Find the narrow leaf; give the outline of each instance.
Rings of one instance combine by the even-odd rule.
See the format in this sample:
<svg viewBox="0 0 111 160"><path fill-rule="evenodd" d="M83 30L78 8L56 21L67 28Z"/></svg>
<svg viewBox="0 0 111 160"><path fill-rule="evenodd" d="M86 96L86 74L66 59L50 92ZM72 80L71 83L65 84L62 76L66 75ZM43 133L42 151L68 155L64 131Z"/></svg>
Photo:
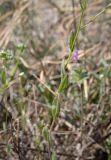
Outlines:
<svg viewBox="0 0 111 160"><path fill-rule="evenodd" d="M65 74L65 61L63 59L61 66L61 76L62 78Z"/></svg>
<svg viewBox="0 0 111 160"><path fill-rule="evenodd" d="M51 160L57 160L56 152L54 151L53 151L51 156Z"/></svg>
<svg viewBox="0 0 111 160"><path fill-rule="evenodd" d="M1 74L1 78L2 84L6 85L7 81L6 76L6 71L4 69Z"/></svg>
<svg viewBox="0 0 111 160"><path fill-rule="evenodd" d="M60 83L58 91L61 92L65 91L64 90L68 85L68 76L67 75L63 75L65 76L61 79L61 83Z"/></svg>
<svg viewBox="0 0 111 160"><path fill-rule="evenodd" d="M71 52L73 52L74 48L74 43L75 35L73 31L72 31L70 36L70 40L69 44Z"/></svg>

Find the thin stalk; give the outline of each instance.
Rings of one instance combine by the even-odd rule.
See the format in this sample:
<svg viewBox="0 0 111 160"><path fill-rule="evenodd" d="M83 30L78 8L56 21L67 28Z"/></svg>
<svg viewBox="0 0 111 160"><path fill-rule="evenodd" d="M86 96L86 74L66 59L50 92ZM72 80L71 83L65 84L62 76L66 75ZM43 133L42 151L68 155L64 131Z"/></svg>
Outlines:
<svg viewBox="0 0 111 160"><path fill-rule="evenodd" d="M111 3L108 4L108 5L97 14L88 21L87 24L86 24L82 26L81 25L81 29L85 28L86 27L90 24L92 23L102 14L109 8L111 7Z"/></svg>
<svg viewBox="0 0 111 160"><path fill-rule="evenodd" d="M86 4L87 0L84 0L83 7L82 9L81 7L81 15L79 23L77 28L77 32L76 32L73 44L74 48L80 31L81 29L81 24L83 19L86 6ZM72 52L70 50L68 58L66 61L65 68L67 67L68 63L69 63L72 56Z"/></svg>
<svg viewBox="0 0 111 160"><path fill-rule="evenodd" d="M76 17L75 8L75 2L76 1L72 0L73 13L73 24L75 32L77 29ZM77 44L77 49L79 46L78 41L76 42Z"/></svg>

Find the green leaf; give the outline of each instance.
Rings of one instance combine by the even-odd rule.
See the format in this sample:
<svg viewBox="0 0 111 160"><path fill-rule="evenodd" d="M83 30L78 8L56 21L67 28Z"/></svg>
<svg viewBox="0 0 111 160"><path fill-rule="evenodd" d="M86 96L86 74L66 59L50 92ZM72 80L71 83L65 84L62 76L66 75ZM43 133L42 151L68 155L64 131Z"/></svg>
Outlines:
<svg viewBox="0 0 111 160"><path fill-rule="evenodd" d="M75 69L73 72L73 78L74 82L79 83L84 82L82 81L88 77L87 72L85 69L80 67L80 68Z"/></svg>
<svg viewBox="0 0 111 160"><path fill-rule="evenodd" d="M83 10L83 5L81 0L80 1L81 10Z"/></svg>
<svg viewBox="0 0 111 160"><path fill-rule="evenodd" d="M53 118L56 118L58 114L58 110L59 110L58 106L52 105L51 108L51 113Z"/></svg>
<svg viewBox="0 0 111 160"><path fill-rule="evenodd" d="M7 80L6 71L4 69L1 74L1 80L3 85L6 85L7 84Z"/></svg>
<svg viewBox="0 0 111 160"><path fill-rule="evenodd" d="M20 44L17 44L16 48L22 52L23 52L26 47L26 45L22 43L18 43Z"/></svg>
<svg viewBox="0 0 111 160"><path fill-rule="evenodd" d="M47 126L45 126L42 131L42 134L46 141L49 142L50 142L50 137L49 132Z"/></svg>
<svg viewBox="0 0 111 160"><path fill-rule="evenodd" d="M53 151L51 156L51 160L57 160L56 152L54 151Z"/></svg>
<svg viewBox="0 0 111 160"><path fill-rule="evenodd" d="M60 108L58 99L56 97L53 101L52 105L49 106L49 116L54 119L55 118L59 115Z"/></svg>
<svg viewBox="0 0 111 160"><path fill-rule="evenodd" d="M55 118L58 116L59 112L60 109L58 105L53 105L52 108L52 117Z"/></svg>
<svg viewBox="0 0 111 160"><path fill-rule="evenodd" d="M74 48L74 42L75 36L74 32L71 32L69 45L70 47L71 52L73 52Z"/></svg>
<svg viewBox="0 0 111 160"><path fill-rule="evenodd" d="M52 104L54 97L54 96L48 89L44 88L44 86L40 84L41 85L37 85L37 87L41 93L44 97L46 101L50 104ZM50 83L46 83L49 88L52 89L51 86L52 88L52 84Z"/></svg>
<svg viewBox="0 0 111 160"><path fill-rule="evenodd" d="M61 76L62 78L65 74L65 61L63 59L61 66Z"/></svg>
<svg viewBox="0 0 111 160"><path fill-rule="evenodd" d="M3 50L1 51L0 52L0 58L1 58L6 61L14 59L14 55L12 51L13 50Z"/></svg>
<svg viewBox="0 0 111 160"><path fill-rule="evenodd" d="M69 76L65 75L64 76L61 80L61 82L59 86L58 92L62 92L67 88L68 84L68 77Z"/></svg>

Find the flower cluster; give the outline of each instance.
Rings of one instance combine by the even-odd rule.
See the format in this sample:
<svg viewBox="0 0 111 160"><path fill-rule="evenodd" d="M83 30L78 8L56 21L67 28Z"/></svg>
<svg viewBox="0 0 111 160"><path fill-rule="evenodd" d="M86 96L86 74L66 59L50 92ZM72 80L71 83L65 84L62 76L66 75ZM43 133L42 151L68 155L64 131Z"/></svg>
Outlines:
<svg viewBox="0 0 111 160"><path fill-rule="evenodd" d="M73 52L72 57L73 62L77 62L78 58L78 51L76 47Z"/></svg>

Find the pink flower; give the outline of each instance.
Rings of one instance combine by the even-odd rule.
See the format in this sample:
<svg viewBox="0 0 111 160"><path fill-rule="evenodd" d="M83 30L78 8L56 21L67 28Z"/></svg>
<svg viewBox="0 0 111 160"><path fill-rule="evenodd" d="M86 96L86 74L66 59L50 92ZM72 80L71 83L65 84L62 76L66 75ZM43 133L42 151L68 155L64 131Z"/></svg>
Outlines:
<svg viewBox="0 0 111 160"><path fill-rule="evenodd" d="M73 52L72 57L73 62L77 62L78 58L78 51L76 47Z"/></svg>

